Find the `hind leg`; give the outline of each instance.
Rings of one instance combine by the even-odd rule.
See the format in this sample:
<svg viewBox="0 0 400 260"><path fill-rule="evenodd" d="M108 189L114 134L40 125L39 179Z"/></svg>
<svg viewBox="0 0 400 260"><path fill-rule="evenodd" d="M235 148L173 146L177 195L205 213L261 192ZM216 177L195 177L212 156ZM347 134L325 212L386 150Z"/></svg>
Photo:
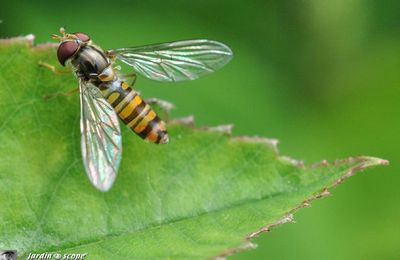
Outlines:
<svg viewBox="0 0 400 260"><path fill-rule="evenodd" d="M144 101L150 105L155 105L162 109L163 115L163 117L166 122L168 122L170 118L170 114L171 110L175 108L174 104L172 103L171 102L156 98L149 98Z"/></svg>

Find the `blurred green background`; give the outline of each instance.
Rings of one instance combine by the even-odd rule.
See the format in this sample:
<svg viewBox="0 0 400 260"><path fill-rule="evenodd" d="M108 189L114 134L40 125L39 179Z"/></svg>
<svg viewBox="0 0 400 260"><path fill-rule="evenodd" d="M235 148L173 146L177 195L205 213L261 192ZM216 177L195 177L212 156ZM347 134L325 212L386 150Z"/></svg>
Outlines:
<svg viewBox="0 0 400 260"><path fill-rule="evenodd" d="M195 81L172 84L153 82L139 77L135 87L146 97L158 97L172 101L176 105L175 116L195 115L198 125L235 124L234 134L258 135L280 139L281 153L310 163L324 159L332 160L353 155L371 155L391 160L391 166L373 169L352 178L334 190L331 197L313 203L311 208L302 210L295 215L296 224L286 224L256 238L258 249L239 253L230 259L400 259L400 171L398 151L400 142L399 102L400 94L400 0L375 1L371 0L223 1L116 1L0 1L0 37L35 34L37 43L48 42L50 33L58 33L59 26L65 26L68 31L82 31L88 33L96 43L106 49L192 38L207 38L222 41L233 49L235 56L232 62L219 72Z"/></svg>

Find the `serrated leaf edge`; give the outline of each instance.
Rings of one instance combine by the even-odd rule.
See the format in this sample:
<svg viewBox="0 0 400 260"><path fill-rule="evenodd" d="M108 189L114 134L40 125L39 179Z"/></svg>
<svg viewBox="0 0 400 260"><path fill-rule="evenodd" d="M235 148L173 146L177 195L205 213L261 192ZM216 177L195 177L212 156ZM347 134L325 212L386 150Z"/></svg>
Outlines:
<svg viewBox="0 0 400 260"><path fill-rule="evenodd" d="M232 255L238 252L245 250L254 248L254 245L251 241L250 240L258 236L263 233L269 232L271 229L276 227L282 224L294 222L294 218L293 215L299 210L310 206L312 201L331 195L331 193L329 190L334 188L338 185L342 183L348 178L354 175L355 173L360 172L370 167L381 165L388 165L390 161L374 157L364 156L360 156L358 157L350 157L346 159L337 160L330 164L327 160L322 160L322 161L311 166L313 168L326 167L332 165L336 165L348 163L360 163L357 165L352 167L342 176L329 185L324 188L292 209L288 211L285 215L274 223L268 224L253 232L252 232L245 237L244 242L240 245L224 251L219 254L213 258L220 260ZM249 241L253 245L248 247Z"/></svg>

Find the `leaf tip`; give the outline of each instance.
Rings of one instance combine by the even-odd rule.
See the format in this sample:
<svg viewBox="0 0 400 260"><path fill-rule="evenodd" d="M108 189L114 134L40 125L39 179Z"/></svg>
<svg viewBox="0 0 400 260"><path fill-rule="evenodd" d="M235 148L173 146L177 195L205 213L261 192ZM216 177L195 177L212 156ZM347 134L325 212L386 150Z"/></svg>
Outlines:
<svg viewBox="0 0 400 260"><path fill-rule="evenodd" d="M246 236L246 244L250 240L264 232L268 232L275 227L289 222L294 223L294 219L293 214L302 208L309 207L311 206L311 202L322 197L326 197L331 195L330 189L335 187L346 179L351 176L357 172L361 171L369 167L381 165L388 165L390 161L374 157L364 156L359 157L350 157L346 159L334 161L333 163L330 163L326 160L322 160L322 161L311 166L311 168L320 167L325 167L333 165L344 164L353 164L342 177L338 178L337 180L326 187L320 192L310 197L305 200L300 204L292 209L285 215L277 221L271 224L266 225L258 230L253 232ZM277 140L272 139L245 137L236 138L242 141L251 142L263 142L276 147L277 143ZM241 245L240 247L230 249L222 253L217 257L225 257L233 254L244 249ZM301 161L297 161L285 156L280 157L296 165L304 166Z"/></svg>
<svg viewBox="0 0 400 260"><path fill-rule="evenodd" d="M350 157L346 159L342 160L338 160L334 162L334 165L345 163L352 163L356 164L356 165L350 168L347 173L346 177L352 176L353 175L357 172L365 170L367 168L375 166L384 165L389 165L389 161L387 160L375 157L365 156L361 156L357 157ZM342 181L342 179L341 179L337 181Z"/></svg>

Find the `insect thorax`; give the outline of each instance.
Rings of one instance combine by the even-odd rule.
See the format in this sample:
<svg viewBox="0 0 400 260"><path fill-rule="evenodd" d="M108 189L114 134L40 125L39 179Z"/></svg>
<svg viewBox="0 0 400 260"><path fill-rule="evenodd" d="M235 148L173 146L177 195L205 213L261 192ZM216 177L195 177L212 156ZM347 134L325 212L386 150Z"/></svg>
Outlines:
<svg viewBox="0 0 400 260"><path fill-rule="evenodd" d="M95 78L103 72L110 64L109 59L105 56L104 52L100 49L90 45L86 45L81 47L80 49L74 56L71 60L71 64L76 70L77 75L83 79L87 80Z"/></svg>

